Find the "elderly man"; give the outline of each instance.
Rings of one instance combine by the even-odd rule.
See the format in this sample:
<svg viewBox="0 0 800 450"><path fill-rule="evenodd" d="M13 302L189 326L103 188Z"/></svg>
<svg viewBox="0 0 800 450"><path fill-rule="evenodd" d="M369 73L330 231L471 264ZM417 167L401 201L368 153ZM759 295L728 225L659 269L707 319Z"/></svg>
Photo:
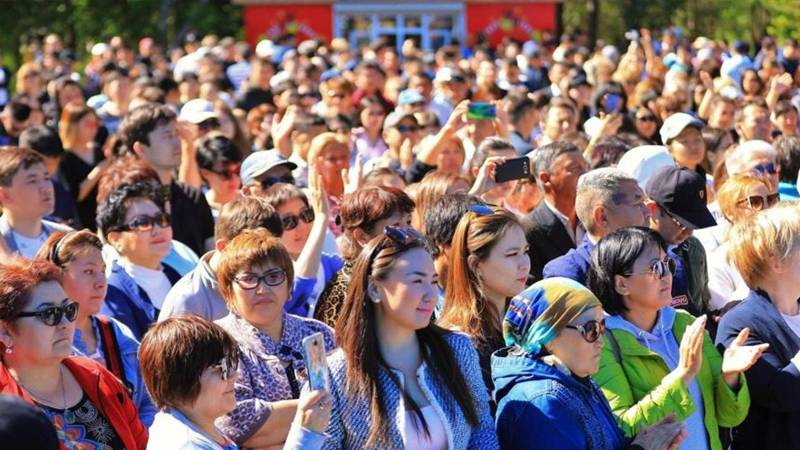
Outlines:
<svg viewBox="0 0 800 450"><path fill-rule="evenodd" d="M591 260L591 252L599 240L615 230L629 226L645 226L649 215L648 209L645 203L645 195L636 180L620 169L614 168L601 168L586 173L578 179L575 209L578 217L587 231L579 246L547 264L543 271L544 278L557 277L566 277L585 285Z"/></svg>
<svg viewBox="0 0 800 450"><path fill-rule="evenodd" d="M541 279L545 264L575 248L583 236L583 230L575 214L575 202L578 179L587 169L587 164L578 148L571 144L560 142L543 146L532 153L534 161L532 165L538 188L544 195L544 199L539 205L527 218L532 224L527 233L531 263L531 274L535 280Z"/></svg>

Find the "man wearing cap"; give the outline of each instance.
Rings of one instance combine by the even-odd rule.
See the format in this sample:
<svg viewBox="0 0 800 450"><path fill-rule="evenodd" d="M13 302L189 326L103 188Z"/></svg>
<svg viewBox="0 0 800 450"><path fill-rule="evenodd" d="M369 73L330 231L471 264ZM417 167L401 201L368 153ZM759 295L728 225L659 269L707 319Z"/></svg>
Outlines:
<svg viewBox="0 0 800 450"><path fill-rule="evenodd" d="M406 114L412 114L426 110L426 102L424 96L419 91L410 88L402 91L398 97L398 106L395 111L395 113Z"/></svg>
<svg viewBox="0 0 800 450"><path fill-rule="evenodd" d="M650 228L658 232L668 244L668 255L676 261L676 270L673 277L671 306L686 310L696 316L706 313L709 299L707 262L705 250L699 240L691 235L693 230L712 226L716 223L706 205L706 186L705 177L684 167L664 166L653 173L646 185L646 192L649 198L647 204L650 214Z"/></svg>
<svg viewBox="0 0 800 450"><path fill-rule="evenodd" d="M444 67L437 72L435 79L437 93L432 101L436 106L430 108L435 111L439 116L440 123L446 123L455 106L470 96L470 88L468 80L465 74L460 69L449 67ZM441 112L446 110L446 114Z"/></svg>
<svg viewBox="0 0 800 450"><path fill-rule="evenodd" d="M678 165L685 167L693 171L696 171L704 175L704 173L700 165L703 161L705 156L705 144L700 130L704 127L703 122L688 114L684 113L676 113L669 116L664 122L659 132L663 143L666 145Z"/></svg>
<svg viewBox="0 0 800 450"><path fill-rule="evenodd" d="M551 261L544 267L543 274L544 278L565 277L586 285L592 251L601 238L620 228L632 226L646 226L649 213L645 203L645 195L634 178L617 168L599 168L583 174L578 180L575 207L577 215L586 230L580 245L565 254Z"/></svg>
<svg viewBox="0 0 800 450"><path fill-rule="evenodd" d="M178 121L187 123L191 125L193 129L193 135L195 139L199 139L203 137L213 130L220 128L219 116L211 102L207 100L198 98L191 100L184 104L178 117Z"/></svg>
<svg viewBox="0 0 800 450"><path fill-rule="evenodd" d="M277 183L281 183L294 184L295 182L291 172L297 168L296 164L288 160L277 150L267 150L252 152L242 163L240 170L240 176L242 184L242 191L243 195L262 196L269 187Z"/></svg>

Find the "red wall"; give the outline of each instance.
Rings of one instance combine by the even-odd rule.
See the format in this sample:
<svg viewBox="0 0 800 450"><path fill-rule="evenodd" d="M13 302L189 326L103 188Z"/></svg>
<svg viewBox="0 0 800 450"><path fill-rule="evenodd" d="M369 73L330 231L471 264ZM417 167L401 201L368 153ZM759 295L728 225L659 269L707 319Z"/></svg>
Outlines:
<svg viewBox="0 0 800 450"><path fill-rule="evenodd" d="M523 41L530 39L535 36L532 30L543 31L554 31L556 26L556 3L505 3L499 2L471 4L466 2L466 13L467 33L473 38L481 32L485 32L489 37L491 44L497 44L503 37L510 36L515 39Z"/></svg>
<svg viewBox="0 0 800 450"><path fill-rule="evenodd" d="M247 42L254 46L260 39L274 37L275 34L283 34L287 30L296 30L299 37L298 42L305 39L318 36L327 41L332 38L332 9L330 4L305 4L301 5L248 5L244 7L243 16Z"/></svg>

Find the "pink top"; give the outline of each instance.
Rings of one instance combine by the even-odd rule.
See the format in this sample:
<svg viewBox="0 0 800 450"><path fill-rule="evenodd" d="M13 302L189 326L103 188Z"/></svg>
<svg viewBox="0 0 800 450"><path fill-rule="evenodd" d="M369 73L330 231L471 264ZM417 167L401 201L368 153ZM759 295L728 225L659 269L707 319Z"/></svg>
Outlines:
<svg viewBox="0 0 800 450"><path fill-rule="evenodd" d="M421 411L429 430L430 436L426 436L424 430L423 426L414 412L410 410L406 410L405 415L405 424L402 436L405 449L410 450L447 450L448 445L446 432L444 424L432 405L421 407Z"/></svg>

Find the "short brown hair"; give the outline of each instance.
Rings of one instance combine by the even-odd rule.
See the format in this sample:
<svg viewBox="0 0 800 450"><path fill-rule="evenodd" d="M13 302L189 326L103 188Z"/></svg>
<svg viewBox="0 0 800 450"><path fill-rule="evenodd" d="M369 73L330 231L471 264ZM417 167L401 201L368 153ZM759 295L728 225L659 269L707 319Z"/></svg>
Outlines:
<svg viewBox="0 0 800 450"><path fill-rule="evenodd" d="M11 320L30 302L33 289L40 283L54 281L61 284L63 279L62 271L50 262L41 260L28 260L20 257L16 257L7 263L0 264L0 304L0 320L6 321Z"/></svg>
<svg viewBox="0 0 800 450"><path fill-rule="evenodd" d="M258 228L243 231L229 242L222 252L217 271L217 276L220 292L229 304L233 298L232 284L235 276L240 270L254 265L271 262L286 272L286 281L291 291L294 280L294 274L293 263L288 252L279 239L274 237L265 228Z"/></svg>
<svg viewBox="0 0 800 450"><path fill-rule="evenodd" d="M0 147L0 186L7 187L11 186L13 177L21 170L26 170L36 164L44 164L44 160L41 154L27 148L5 146L7 147Z"/></svg>
<svg viewBox="0 0 800 450"><path fill-rule="evenodd" d="M309 203L308 198L304 192L299 188L291 184L285 183L277 183L268 188L262 197L274 208L276 209L293 199L298 199L304 202L304 203L309 208Z"/></svg>
<svg viewBox="0 0 800 450"><path fill-rule="evenodd" d="M139 360L143 379L155 406L161 409L169 406L177 407L179 403L194 402L201 391L200 378L205 370L225 358L229 359L229 364L238 359L238 352L236 342L222 327L210 321L195 315L182 315L168 318L153 325L144 336L139 347Z"/></svg>
<svg viewBox="0 0 800 450"><path fill-rule="evenodd" d="M36 254L36 259L46 260L62 268L76 257L78 253L87 248L94 248L102 252L103 244L97 235L88 230L84 229L79 231L72 231L68 232L58 231L52 233Z"/></svg>
<svg viewBox="0 0 800 450"><path fill-rule="evenodd" d="M752 289L764 288L761 284L769 274L772 263L786 261L800 246L800 210L794 203L782 202L774 207L746 217L734 225L728 235L729 252L728 259L739 271L747 286Z"/></svg>
<svg viewBox="0 0 800 450"><path fill-rule="evenodd" d="M280 217L274 208L265 200L259 197L251 196L243 196L224 205L216 222L214 236L215 240L223 239L229 242L243 231L248 229L265 228L273 237L280 238L283 234L283 229Z"/></svg>
<svg viewBox="0 0 800 450"><path fill-rule="evenodd" d="M176 114L168 107L164 105L154 104L145 104L134 109L127 114L121 123L118 132L126 143L128 151L132 151L134 143L139 142L149 146L149 134L159 126L167 124L176 120Z"/></svg>
<svg viewBox="0 0 800 450"><path fill-rule="evenodd" d="M101 204L110 193L114 191L120 186L127 184L135 184L141 182L151 182L158 185L161 184L158 174L147 162L130 156L125 156L115 160L110 164L101 177L98 183L97 196L97 203Z"/></svg>
<svg viewBox="0 0 800 450"><path fill-rule="evenodd" d="M342 258L353 261L361 251L361 246L353 236L353 231L357 228L370 235L375 232L374 227L377 222L389 217L398 212L411 214L415 207L415 202L402 190L386 186L365 186L354 192L343 196L340 206L339 218L343 232L343 237L340 245Z"/></svg>

